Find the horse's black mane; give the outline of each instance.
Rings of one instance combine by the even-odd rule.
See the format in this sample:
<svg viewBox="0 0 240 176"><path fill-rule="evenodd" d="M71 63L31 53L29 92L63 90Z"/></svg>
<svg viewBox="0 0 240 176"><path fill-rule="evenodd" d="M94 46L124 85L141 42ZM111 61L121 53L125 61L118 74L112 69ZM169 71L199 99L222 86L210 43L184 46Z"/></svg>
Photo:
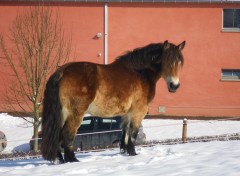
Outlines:
<svg viewBox="0 0 240 176"><path fill-rule="evenodd" d="M123 55L118 57L115 61L114 63L120 63L118 62L124 63L133 69L139 70L148 68L152 63L153 60L152 60L154 56L157 57L158 57L161 55L162 51L162 43L153 43L143 47L134 49L133 51L130 51Z"/></svg>
<svg viewBox="0 0 240 176"><path fill-rule="evenodd" d="M157 65L161 64L163 62L169 66L173 65L176 61L181 61L182 66L183 64L183 57L180 50L179 51L179 47L173 44L166 42L167 44L167 49L166 49L163 43L152 43L144 47L134 49L133 51L130 51L123 55L118 57L113 63L122 63L129 67L129 68L137 71L142 70L147 70L145 69L152 70L156 70ZM158 67L158 73L159 71L159 65ZM163 55L164 52L164 57Z"/></svg>

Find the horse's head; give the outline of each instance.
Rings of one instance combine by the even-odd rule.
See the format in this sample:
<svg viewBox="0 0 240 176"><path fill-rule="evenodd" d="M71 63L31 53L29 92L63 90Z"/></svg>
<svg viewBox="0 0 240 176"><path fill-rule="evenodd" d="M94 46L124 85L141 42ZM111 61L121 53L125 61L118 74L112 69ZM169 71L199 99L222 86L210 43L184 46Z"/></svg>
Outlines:
<svg viewBox="0 0 240 176"><path fill-rule="evenodd" d="M179 72L183 64L183 57L181 52L185 45L185 41L184 41L180 44L177 46L168 42L169 41L165 41L162 47L163 48L162 52L161 65L161 75L165 80L167 84L169 92L176 92L180 85L179 76Z"/></svg>
<svg viewBox="0 0 240 176"><path fill-rule="evenodd" d="M158 64L160 67L160 76L164 78L167 84L169 92L175 93L177 89L178 89L180 85L179 76L179 70L180 72L182 65L183 67L183 57L181 52L183 49L185 45L185 41L178 45L177 46L167 41L165 41L162 45L162 51L160 56L159 54L157 58L155 55L155 63L159 63Z"/></svg>

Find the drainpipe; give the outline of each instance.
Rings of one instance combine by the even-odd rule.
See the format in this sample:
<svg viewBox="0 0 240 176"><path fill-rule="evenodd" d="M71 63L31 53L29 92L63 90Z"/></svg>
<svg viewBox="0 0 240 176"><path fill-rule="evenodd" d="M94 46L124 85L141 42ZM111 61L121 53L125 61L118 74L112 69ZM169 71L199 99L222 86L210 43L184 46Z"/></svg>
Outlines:
<svg viewBox="0 0 240 176"><path fill-rule="evenodd" d="M105 2L104 7L104 64L108 64L108 4L109 3Z"/></svg>

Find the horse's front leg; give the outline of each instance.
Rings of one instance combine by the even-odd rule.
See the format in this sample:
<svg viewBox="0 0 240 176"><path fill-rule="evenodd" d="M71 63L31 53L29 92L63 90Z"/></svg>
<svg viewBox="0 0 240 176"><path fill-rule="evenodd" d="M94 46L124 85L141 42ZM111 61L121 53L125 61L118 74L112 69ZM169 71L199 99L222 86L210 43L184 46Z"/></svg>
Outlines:
<svg viewBox="0 0 240 176"><path fill-rule="evenodd" d="M133 125L130 121L130 123L125 125L123 128L123 133L121 142L120 147L121 154L122 153L126 153L126 152L131 156L137 155L135 149L135 143L137 136L138 132L138 128L140 128L135 126L137 125Z"/></svg>
<svg viewBox="0 0 240 176"><path fill-rule="evenodd" d="M133 106L132 107L130 114L131 115L123 119L122 127L123 131L123 135L120 147L121 151L126 152L131 156L137 155L136 151L135 150L135 144L138 133L138 131L141 125L141 123L145 116L147 112L148 108L145 104L138 103Z"/></svg>
<svg viewBox="0 0 240 176"><path fill-rule="evenodd" d="M120 152L122 153L126 153L126 151L127 147L125 143L126 130L124 127L122 130L122 137L120 147Z"/></svg>
<svg viewBox="0 0 240 176"><path fill-rule="evenodd" d="M138 133L138 129L140 128L135 129L137 128L130 127L133 125L130 125L129 134L129 136L127 146L127 152L130 156L134 156L138 154L136 153L135 149L135 143Z"/></svg>

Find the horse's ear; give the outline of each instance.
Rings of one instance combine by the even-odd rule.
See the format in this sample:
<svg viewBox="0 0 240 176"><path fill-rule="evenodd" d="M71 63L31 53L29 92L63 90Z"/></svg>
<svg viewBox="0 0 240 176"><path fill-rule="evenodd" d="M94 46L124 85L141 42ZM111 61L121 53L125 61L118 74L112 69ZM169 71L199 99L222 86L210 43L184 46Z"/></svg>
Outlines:
<svg viewBox="0 0 240 176"><path fill-rule="evenodd" d="M167 39L163 44L163 49L165 50L169 48L170 46L169 42L168 41Z"/></svg>
<svg viewBox="0 0 240 176"><path fill-rule="evenodd" d="M184 46L185 48L185 43L187 42L183 41L182 43L178 45L178 48L180 51L183 50Z"/></svg>

